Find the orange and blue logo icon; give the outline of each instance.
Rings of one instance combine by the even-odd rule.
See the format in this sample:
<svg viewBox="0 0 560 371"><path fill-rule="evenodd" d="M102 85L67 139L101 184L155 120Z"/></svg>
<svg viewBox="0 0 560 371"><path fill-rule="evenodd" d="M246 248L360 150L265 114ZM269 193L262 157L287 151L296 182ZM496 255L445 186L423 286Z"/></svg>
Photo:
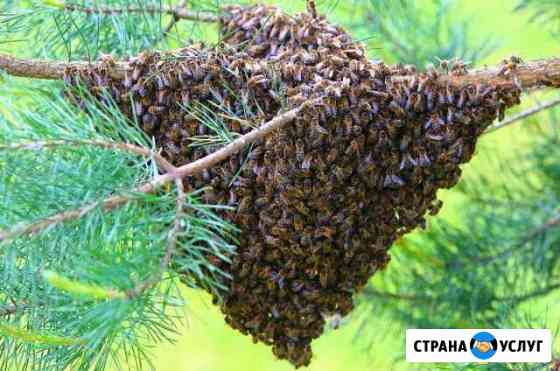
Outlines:
<svg viewBox="0 0 560 371"><path fill-rule="evenodd" d="M498 344L497 340L493 335L488 332L478 332L471 338L470 343L470 349L472 354L479 359L483 360L487 360L494 356L498 348Z"/></svg>

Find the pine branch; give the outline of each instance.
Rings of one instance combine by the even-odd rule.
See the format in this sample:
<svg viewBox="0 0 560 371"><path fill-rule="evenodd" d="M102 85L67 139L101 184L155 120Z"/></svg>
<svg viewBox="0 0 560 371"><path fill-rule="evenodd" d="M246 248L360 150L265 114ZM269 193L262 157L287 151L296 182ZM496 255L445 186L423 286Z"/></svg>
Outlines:
<svg viewBox="0 0 560 371"><path fill-rule="evenodd" d="M510 301L517 305L523 302L540 297L545 296L556 290L560 289L560 283L551 284L546 286L546 287L535 290L524 295L515 296L500 298L499 301Z"/></svg>
<svg viewBox="0 0 560 371"><path fill-rule="evenodd" d="M24 342L36 344L43 344L55 346L69 346L83 344L85 340L64 337L48 334L39 333L32 331L15 327L6 323L0 322L0 334L14 338Z"/></svg>
<svg viewBox="0 0 560 371"><path fill-rule="evenodd" d="M173 18L165 28L161 36L158 40L159 42L163 39L170 33L173 28L180 20L176 15L173 15ZM187 1L185 0L181 0L175 9L183 9L187 6Z"/></svg>
<svg viewBox="0 0 560 371"><path fill-rule="evenodd" d="M186 200L186 195L184 189L183 181L178 177L175 182L177 192L176 207L176 214L173 227L169 233L167 246L164 256L161 261L159 271L152 275L147 279L136 286L126 294L127 298L132 299L140 296L143 292L157 284L171 263L172 258L176 251L177 239L183 228L182 221L184 214L184 204ZM175 171L178 170L174 167L168 171Z"/></svg>
<svg viewBox="0 0 560 371"><path fill-rule="evenodd" d="M560 57L543 60L536 60L512 66L512 71L506 70L504 65L473 70L463 75L443 75L439 77L439 82L444 86L448 84L457 87L463 87L471 85L484 84L500 87L510 87L514 85L519 85L525 89L534 89L544 87L560 87ZM84 62L70 62L30 60L19 59L0 53L0 68L10 75L42 79L62 79L66 68L79 69L90 68L101 62L92 63ZM123 78L131 69L127 62L115 62L110 69L110 73L113 78ZM393 81L411 80L412 76L394 76Z"/></svg>
<svg viewBox="0 0 560 371"><path fill-rule="evenodd" d="M80 146L85 145L128 152L149 158L153 158L160 167L168 172L168 169L174 168L163 156L149 149L127 143L118 143L95 140L53 140L51 141L38 141L26 143L22 143L7 145L0 145L0 151L13 150L39 150L45 148L49 148L65 146Z"/></svg>
<svg viewBox="0 0 560 371"><path fill-rule="evenodd" d="M118 290L102 287L95 285L85 284L60 275L58 273L51 271L43 271L43 276L46 281L54 287L60 290L79 297L83 296L91 298L95 300L107 300L122 299L126 298L126 295Z"/></svg>
<svg viewBox="0 0 560 371"><path fill-rule="evenodd" d="M88 62L69 62L19 59L5 54L0 53L0 69L13 76L52 80L60 80L63 78L65 69L81 69L90 67L93 65ZM118 78L124 77L125 73L129 70L128 64L116 62L111 71L111 77Z"/></svg>
<svg viewBox="0 0 560 371"><path fill-rule="evenodd" d="M560 226L560 209L557 209L555 215L539 226L528 231L522 239L509 248L496 254L488 256L481 256L472 258L469 260L469 264L477 264L486 265L501 259L508 258L527 245L532 240L542 235L551 229ZM464 267L465 263L461 261L453 261L446 265L450 269L459 269Z"/></svg>
<svg viewBox="0 0 560 371"><path fill-rule="evenodd" d="M560 105L560 98L557 98L531 108L518 114L506 119L502 122L496 125L491 126L486 130L485 134L501 129L522 120L554 107Z"/></svg>
<svg viewBox="0 0 560 371"><path fill-rule="evenodd" d="M400 294L387 292L379 291L371 287L367 287L362 291L363 295L384 298L390 300L404 301L413 302L430 302L434 299L428 296L412 295Z"/></svg>
<svg viewBox="0 0 560 371"><path fill-rule="evenodd" d="M74 210L66 211L53 215L39 221L30 224L18 225L11 229L4 231L0 231L0 242L6 242L22 235L32 235L62 223L79 219L99 207L104 213L124 205L135 198L135 193L147 194L152 193L171 182L199 173L217 164L238 152L248 145L263 138L274 131L279 129L295 120L300 112L305 108L317 103L319 99L305 103L299 107L283 113L259 127L233 141L219 150L196 161L181 166L156 177L152 180L133 189L125 195L112 196L99 202L94 202Z"/></svg>
<svg viewBox="0 0 560 371"><path fill-rule="evenodd" d="M173 16L177 20L190 20L198 22L204 22L209 23L218 22L221 18L220 16L209 12L198 12L186 9L185 7L180 5L176 7L160 7L152 5L147 5L143 7L135 6L130 6L121 8L117 7L108 7L104 6L98 7L86 7L74 4L67 4L60 2L57 7L69 12L80 12L88 14L99 14L107 16L124 14L125 13L140 13L165 14Z"/></svg>
<svg viewBox="0 0 560 371"><path fill-rule="evenodd" d="M552 58L550 59L536 60L521 64L511 66L511 70L508 70L506 65L493 66L469 71L463 75L443 75L439 77L439 82L444 86L448 84L459 88L474 85L485 84L497 87L502 87L507 88L516 85L524 89L533 89L545 87L560 87L560 58ZM400 81L413 79L409 76L401 77L393 77L393 81Z"/></svg>

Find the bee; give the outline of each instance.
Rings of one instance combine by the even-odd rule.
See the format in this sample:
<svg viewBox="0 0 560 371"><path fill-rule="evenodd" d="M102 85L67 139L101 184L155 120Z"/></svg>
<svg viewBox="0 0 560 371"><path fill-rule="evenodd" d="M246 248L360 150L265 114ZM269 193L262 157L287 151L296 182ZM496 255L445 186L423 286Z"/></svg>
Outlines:
<svg viewBox="0 0 560 371"><path fill-rule="evenodd" d="M237 212L239 213L243 213L248 212L252 209L252 200L250 196L246 196L241 199L237 208ZM233 195L230 197L235 197L235 193L233 192L229 195Z"/></svg>
<svg viewBox="0 0 560 371"><path fill-rule="evenodd" d="M428 110L428 111L432 111L435 107L434 106L435 101L434 100L434 92L432 88L430 87L429 87L425 89L424 92L426 99L426 106Z"/></svg>
<svg viewBox="0 0 560 371"><path fill-rule="evenodd" d="M441 59L437 58L439 61L439 68L445 72L445 74L448 74L451 63L450 61L445 59Z"/></svg>
<svg viewBox="0 0 560 371"><path fill-rule="evenodd" d="M157 93L157 101L159 105L168 106L170 103L170 96L169 91L163 90L159 90Z"/></svg>
<svg viewBox="0 0 560 371"><path fill-rule="evenodd" d="M143 71L143 68L140 66L134 66L131 77L133 81L138 81L142 75Z"/></svg>
<svg viewBox="0 0 560 371"><path fill-rule="evenodd" d="M389 105L389 107L391 110L397 117L402 118L406 117L406 113L402 108L397 102L393 100Z"/></svg>
<svg viewBox="0 0 560 371"><path fill-rule="evenodd" d="M447 124L452 125L453 123L453 121L456 115L455 109L453 107L449 107L447 111L446 119L447 123Z"/></svg>
<svg viewBox="0 0 560 371"><path fill-rule="evenodd" d="M433 80L437 80L439 76L439 74L432 63L429 63L426 67L426 73L429 79Z"/></svg>
<svg viewBox="0 0 560 371"><path fill-rule="evenodd" d="M431 114L429 119L424 125L424 129L429 129L433 127L437 129L438 128L444 125L445 125L445 123L437 113L432 113L434 114Z"/></svg>
<svg viewBox="0 0 560 371"><path fill-rule="evenodd" d="M513 73L517 71L517 68L518 64L522 63L520 58L518 57L512 57L508 60L504 60L502 61L502 65L499 71L498 72L498 76L502 76L507 77L511 75L513 75Z"/></svg>
<svg viewBox="0 0 560 371"><path fill-rule="evenodd" d="M155 129L157 124L157 118L151 114L147 113L142 116L142 126L144 131L148 133L152 133Z"/></svg>
<svg viewBox="0 0 560 371"><path fill-rule="evenodd" d="M428 153L422 152L418 158L418 164L422 167L426 167L431 165L431 161L427 154Z"/></svg>
<svg viewBox="0 0 560 371"><path fill-rule="evenodd" d="M147 111L153 115L158 115L164 113L168 110L168 107L155 105L156 106L150 106Z"/></svg>
<svg viewBox="0 0 560 371"><path fill-rule="evenodd" d="M409 64L410 65L406 65L403 67L406 75L416 75L417 71L417 69L415 65Z"/></svg>
<svg viewBox="0 0 560 371"><path fill-rule="evenodd" d="M398 188L404 185L405 185L405 183L403 179L398 176L394 174L387 174L385 178L383 185L383 187L388 188Z"/></svg>
<svg viewBox="0 0 560 371"><path fill-rule="evenodd" d="M467 73L467 65L471 63L465 62L460 60L456 58L453 62L453 65L451 69L450 74L454 76L459 76L466 75Z"/></svg>
<svg viewBox="0 0 560 371"><path fill-rule="evenodd" d="M330 60L334 65L334 66L339 68L345 66L347 60L336 55L331 55Z"/></svg>
<svg viewBox="0 0 560 371"><path fill-rule="evenodd" d="M503 121L505 117L505 109L507 108L504 102L500 101L497 108L498 119L499 121Z"/></svg>
<svg viewBox="0 0 560 371"><path fill-rule="evenodd" d="M467 100L467 92L464 88L463 90L461 90L457 104L457 106L459 109L463 108Z"/></svg>
<svg viewBox="0 0 560 371"><path fill-rule="evenodd" d="M452 89L451 84L448 83L446 86L445 95L447 101L445 102L451 105L453 105L455 101L455 95Z"/></svg>
<svg viewBox="0 0 560 371"><path fill-rule="evenodd" d="M369 93L371 95L375 97L376 97L380 98L384 100L388 100L390 97L391 96L387 93L382 91L370 90Z"/></svg>

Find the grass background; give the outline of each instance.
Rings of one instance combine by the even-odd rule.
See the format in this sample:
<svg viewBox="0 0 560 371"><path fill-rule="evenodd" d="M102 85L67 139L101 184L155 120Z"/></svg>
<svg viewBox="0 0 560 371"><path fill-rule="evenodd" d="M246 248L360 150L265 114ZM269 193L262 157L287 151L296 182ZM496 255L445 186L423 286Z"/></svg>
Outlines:
<svg viewBox="0 0 560 371"><path fill-rule="evenodd" d="M250 338L230 329L224 322L219 310L212 306L208 296L197 291L185 290L185 295L189 302L186 312L186 324L177 330L182 334L175 345L163 344L154 350L155 357L154 362L158 371L280 371L293 369L287 362L275 360L269 348L260 344L254 345ZM371 318L365 333L373 335L367 341L357 331L356 324L350 317L338 331L329 331L313 343L315 357L308 371L364 370L406 370L415 368L402 362L403 341L401 335L405 329L401 324L387 321L381 312L378 317ZM477 37L483 38L491 34L500 41L500 46L479 64L495 64L512 55L517 55L527 60L560 55L559 43L539 24L529 22L530 14L512 12L516 2L511 0L458 0L455 12L458 17L472 16ZM514 151L523 151L530 142L532 131L523 124L510 127L485 136L481 140L477 155L472 162L464 166L464 176L465 180L479 172L490 171L490 165L499 154ZM531 304L531 310L537 311L553 323L560 322L560 295L556 294ZM352 4L340 1L335 9L328 14L329 19L347 26L360 19ZM453 190L440 192L445 205L439 217L451 220L457 219L456 207L460 201ZM276 2L268 1L279 5L289 11L303 10L303 1ZM376 49L374 37L370 42L372 57L379 57L384 51ZM524 106L535 104L535 98L531 97L524 102ZM547 93L537 95L537 99L545 99ZM390 263L396 266L399 262Z"/></svg>

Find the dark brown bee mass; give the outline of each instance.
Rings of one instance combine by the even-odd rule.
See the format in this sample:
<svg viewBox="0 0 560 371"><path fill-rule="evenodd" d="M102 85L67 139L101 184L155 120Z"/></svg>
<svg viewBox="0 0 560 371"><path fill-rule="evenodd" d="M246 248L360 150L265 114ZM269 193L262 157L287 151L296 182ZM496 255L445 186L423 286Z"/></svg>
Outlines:
<svg viewBox="0 0 560 371"><path fill-rule="evenodd" d="M473 85L458 89L443 83L442 75L467 73L462 63L449 63L441 69L430 68L419 75L411 66L391 66L367 60L363 47L340 28L306 14L288 16L273 7L255 6L247 8L229 7L221 28L223 43L216 49L193 47L171 54L145 53L130 61L134 69L123 79L110 79L111 61L96 69L67 71L66 81L71 86L82 80L99 97L104 89L147 134L154 136L165 157L178 166L202 157L224 144L210 126L201 124L202 117L223 126L232 135L243 134L286 110L305 104L301 116L293 123L214 168L185 180L190 189L208 187L204 194L206 202L234 206L236 211L224 211L222 216L240 227L239 246L230 266L214 256L209 258L232 276L220 305L228 324L258 341L271 345L276 356L288 360L297 367L308 365L312 357L310 342L322 334L326 315L346 316L353 308L352 296L367 284L368 279L389 262L388 249L397 238L425 223L425 214L435 215L441 206L436 196L437 189L455 186L461 173L459 165L470 160L478 137L504 109L518 103L520 91L513 83L510 88Z"/></svg>

